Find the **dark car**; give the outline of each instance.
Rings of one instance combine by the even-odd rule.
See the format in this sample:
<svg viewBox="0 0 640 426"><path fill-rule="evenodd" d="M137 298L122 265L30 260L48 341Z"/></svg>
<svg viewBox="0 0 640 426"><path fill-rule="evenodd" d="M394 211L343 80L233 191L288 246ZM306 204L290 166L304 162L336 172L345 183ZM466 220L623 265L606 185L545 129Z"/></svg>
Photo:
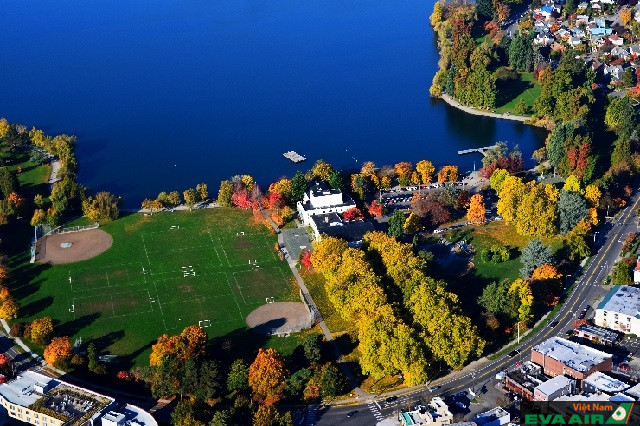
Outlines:
<svg viewBox="0 0 640 426"><path fill-rule="evenodd" d="M567 330L565 333L567 337L571 337L573 334L573 329L569 329L571 330Z"/></svg>
<svg viewBox="0 0 640 426"><path fill-rule="evenodd" d="M552 321L549 325L550 328L553 328L559 324L559 321L555 320L557 321Z"/></svg>
<svg viewBox="0 0 640 426"><path fill-rule="evenodd" d="M391 396L385 399L386 402L389 403L396 401L399 398L396 396Z"/></svg>
<svg viewBox="0 0 640 426"><path fill-rule="evenodd" d="M584 319L586 315L586 310L583 310L579 313L578 318L580 319Z"/></svg>
<svg viewBox="0 0 640 426"><path fill-rule="evenodd" d="M587 304L584 309L584 311L586 311L590 309L592 307L588 304Z"/></svg>
<svg viewBox="0 0 640 426"><path fill-rule="evenodd" d="M427 390L431 393L432 393L440 389L442 387L440 386L437 386L430 388Z"/></svg>
<svg viewBox="0 0 640 426"><path fill-rule="evenodd" d="M512 351L507 354L509 357L513 357L519 354L521 352L517 349L516 349Z"/></svg>
<svg viewBox="0 0 640 426"><path fill-rule="evenodd" d="M347 417L351 417L355 416L358 412L358 410L353 410L347 413Z"/></svg>

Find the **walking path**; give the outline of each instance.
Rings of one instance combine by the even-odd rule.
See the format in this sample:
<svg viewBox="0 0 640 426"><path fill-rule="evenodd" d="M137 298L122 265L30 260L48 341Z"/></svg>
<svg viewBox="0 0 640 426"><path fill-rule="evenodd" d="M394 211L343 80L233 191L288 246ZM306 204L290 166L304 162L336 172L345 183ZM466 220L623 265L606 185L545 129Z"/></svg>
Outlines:
<svg viewBox="0 0 640 426"><path fill-rule="evenodd" d="M51 162L51 174L48 181L49 184L52 185L60 180L62 180L58 177L58 173L61 166L60 160L59 159L55 159L55 160Z"/></svg>
<svg viewBox="0 0 640 426"><path fill-rule="evenodd" d="M326 340L330 343L335 354L337 362L343 373L356 393L356 400L360 397L365 397L369 395L358 386L351 370L346 363L339 349L317 306L313 300L296 266L296 260L292 259L287 252L285 258L300 288L306 299L310 303L312 308L316 313L318 319L318 323ZM284 245L284 240L279 228L269 216L267 212L263 209L261 212L264 218L265 217L276 232L278 236L278 243L280 246Z"/></svg>
<svg viewBox="0 0 640 426"><path fill-rule="evenodd" d="M471 114L490 117L510 120L524 122L530 122L530 117L525 116L513 115L508 113L500 114L478 109L460 104L460 103L448 95L442 94L441 98L447 103L451 106Z"/></svg>

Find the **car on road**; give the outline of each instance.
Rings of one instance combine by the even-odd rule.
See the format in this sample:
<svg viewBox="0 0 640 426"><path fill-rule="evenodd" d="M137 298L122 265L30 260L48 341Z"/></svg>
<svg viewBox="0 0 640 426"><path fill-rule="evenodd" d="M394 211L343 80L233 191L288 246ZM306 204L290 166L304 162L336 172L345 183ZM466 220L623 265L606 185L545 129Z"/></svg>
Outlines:
<svg viewBox="0 0 640 426"><path fill-rule="evenodd" d="M586 311L590 309L592 307L588 304L587 304L584 309Z"/></svg>
<svg viewBox="0 0 640 426"><path fill-rule="evenodd" d="M582 310L582 312L581 310L578 316L579 319L584 319L586 315L587 311L586 310Z"/></svg>
<svg viewBox="0 0 640 426"><path fill-rule="evenodd" d="M507 354L508 356L512 358L513 357L519 354L520 352L520 350L516 349L512 351Z"/></svg>
<svg viewBox="0 0 640 426"><path fill-rule="evenodd" d="M358 412L358 410L353 410L347 413L347 417L351 417L355 416Z"/></svg>
<svg viewBox="0 0 640 426"><path fill-rule="evenodd" d="M387 400L384 400L388 403L391 403L397 400L399 398L396 396L391 396L385 399Z"/></svg>
<svg viewBox="0 0 640 426"><path fill-rule="evenodd" d="M431 394L432 393L440 389L442 387L440 386L436 386L434 387L428 388L428 390Z"/></svg>
<svg viewBox="0 0 640 426"><path fill-rule="evenodd" d="M575 330L571 329L570 330L566 330L566 332L565 333L567 337L571 337L573 335L573 331Z"/></svg>
<svg viewBox="0 0 640 426"><path fill-rule="evenodd" d="M555 320L556 321L552 321L549 325L550 328L553 328L559 324L559 321Z"/></svg>
<svg viewBox="0 0 640 426"><path fill-rule="evenodd" d="M467 405L460 401L456 401L456 405L460 408L462 409L466 409L467 407Z"/></svg>
<svg viewBox="0 0 640 426"><path fill-rule="evenodd" d="M467 392L465 391L461 391L457 393L456 392L456 397L463 397L467 395Z"/></svg>

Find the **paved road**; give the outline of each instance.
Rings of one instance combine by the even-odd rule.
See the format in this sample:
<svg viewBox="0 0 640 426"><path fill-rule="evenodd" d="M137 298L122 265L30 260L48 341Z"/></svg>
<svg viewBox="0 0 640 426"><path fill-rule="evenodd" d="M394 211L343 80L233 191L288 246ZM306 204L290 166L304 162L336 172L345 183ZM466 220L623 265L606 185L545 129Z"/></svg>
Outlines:
<svg viewBox="0 0 640 426"><path fill-rule="evenodd" d="M560 312L548 322L559 321L554 328L547 325L533 336L527 336L527 340L517 347L521 355L510 357L506 355L481 367L475 371L459 378L441 383L437 381L429 386L437 384L441 386L433 395L425 388L418 389L392 403L386 403L384 395L357 405L320 408L314 413L316 425L352 425L375 424L382 418L393 416L400 407L409 406L414 402L429 396L449 394L473 387L492 379L498 372L513 368L520 359L524 360L528 358L532 347L554 335L564 336L566 330L571 328L578 313L588 304L592 305L606 293L610 287L600 285L618 258L624 240L628 233L637 231L637 220L633 213L636 209L640 198L640 194L635 194L628 206L618 214L616 219L606 224L596 235L596 240L600 248L575 283ZM347 417L347 413L358 410L352 417ZM591 309L588 316L594 313Z"/></svg>

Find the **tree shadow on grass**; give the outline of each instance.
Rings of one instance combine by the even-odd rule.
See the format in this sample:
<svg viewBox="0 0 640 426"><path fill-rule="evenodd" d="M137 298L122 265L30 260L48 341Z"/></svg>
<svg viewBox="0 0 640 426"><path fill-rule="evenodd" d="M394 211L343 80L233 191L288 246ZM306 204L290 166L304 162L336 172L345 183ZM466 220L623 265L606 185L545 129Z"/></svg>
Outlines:
<svg viewBox="0 0 640 426"><path fill-rule="evenodd" d="M533 87L531 83L526 81L518 80L510 80L506 81L497 81L497 87L496 106L501 107L507 104L516 98L526 90Z"/></svg>
<svg viewBox="0 0 640 426"><path fill-rule="evenodd" d="M248 328L238 328L222 336L209 340L208 350L210 354L221 362L221 365L229 365L236 359L241 358L250 364L254 359L259 349L265 346L269 339L269 336L259 334Z"/></svg>
<svg viewBox="0 0 640 426"><path fill-rule="evenodd" d="M81 330L90 325L98 319L102 315L98 312L82 316L73 320L58 324L54 324L57 335L68 336L73 336L80 332Z"/></svg>
<svg viewBox="0 0 640 426"><path fill-rule="evenodd" d="M39 299L28 304L24 306L20 307L19 311L21 317L31 317L41 312L52 305L55 299L51 296L46 296L46 297Z"/></svg>
<svg viewBox="0 0 640 426"><path fill-rule="evenodd" d="M92 339L92 341L95 345L99 353L110 347L112 345L122 339L125 335L125 330L114 331L110 332L103 336Z"/></svg>

